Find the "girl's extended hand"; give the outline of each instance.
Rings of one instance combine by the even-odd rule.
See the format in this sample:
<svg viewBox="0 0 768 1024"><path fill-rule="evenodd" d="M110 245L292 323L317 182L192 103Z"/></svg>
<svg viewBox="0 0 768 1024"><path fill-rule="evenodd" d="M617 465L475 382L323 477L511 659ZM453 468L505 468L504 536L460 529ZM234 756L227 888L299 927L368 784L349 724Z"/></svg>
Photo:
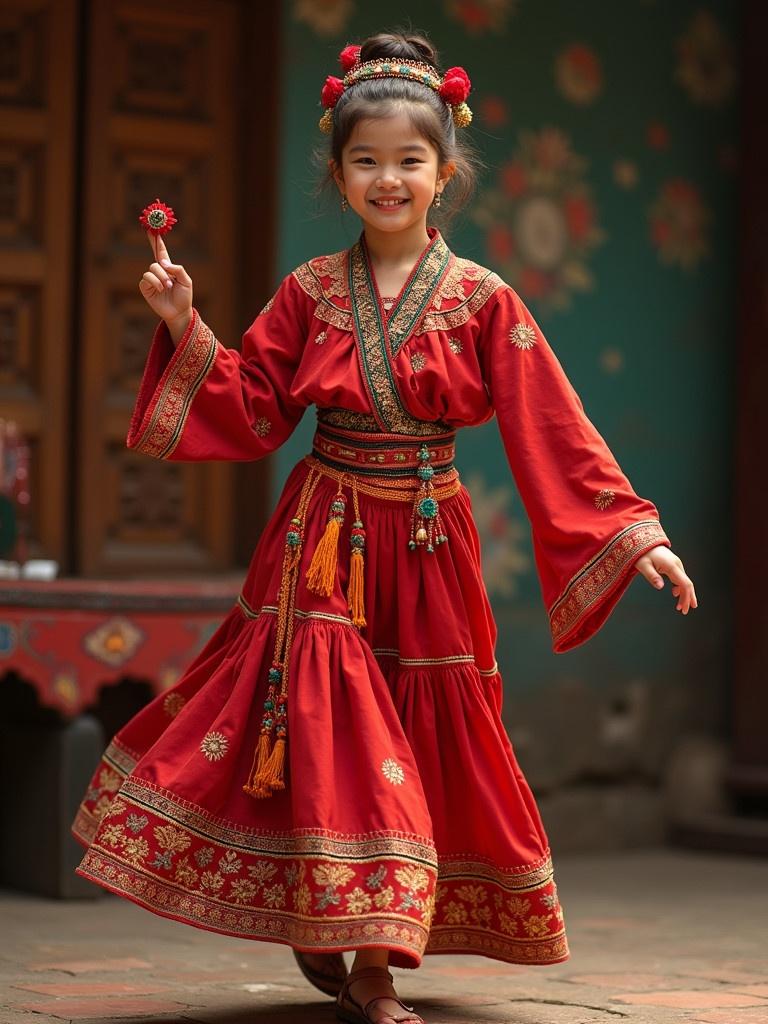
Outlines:
<svg viewBox="0 0 768 1024"><path fill-rule="evenodd" d="M191 316L193 294L192 280L182 266L170 263L168 252L162 237L157 235L157 251L159 262L153 262L140 281L139 288L143 296L155 313L169 324L177 318ZM148 230L147 236L152 246L152 235Z"/></svg>
<svg viewBox="0 0 768 1024"><path fill-rule="evenodd" d="M664 586L664 582L660 574L668 575L673 584L672 593L678 599L677 610L687 615L689 608L697 608L698 604L692 580L685 573L682 561L667 546L659 545L639 557L635 563L635 567L655 588L660 589Z"/></svg>

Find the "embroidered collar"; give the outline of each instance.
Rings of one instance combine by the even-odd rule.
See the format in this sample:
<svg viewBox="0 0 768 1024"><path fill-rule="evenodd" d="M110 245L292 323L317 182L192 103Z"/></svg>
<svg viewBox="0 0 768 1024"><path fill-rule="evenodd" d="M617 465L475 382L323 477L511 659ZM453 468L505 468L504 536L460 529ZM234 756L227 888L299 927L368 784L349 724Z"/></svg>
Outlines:
<svg viewBox="0 0 768 1024"><path fill-rule="evenodd" d="M414 419L405 410L398 394L392 364L405 340L414 333L430 306L433 297L450 263L453 254L437 228L429 227L430 240L415 263L388 316L384 308L375 279L363 233L348 251L347 268L349 292L357 345L364 378L374 412L383 430L407 432Z"/></svg>

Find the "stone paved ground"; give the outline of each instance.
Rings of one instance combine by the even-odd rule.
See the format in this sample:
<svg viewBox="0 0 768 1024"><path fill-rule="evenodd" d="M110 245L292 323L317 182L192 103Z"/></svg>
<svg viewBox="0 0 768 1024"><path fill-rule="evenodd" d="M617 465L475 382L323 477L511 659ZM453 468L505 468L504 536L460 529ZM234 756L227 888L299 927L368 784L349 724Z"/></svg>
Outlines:
<svg viewBox="0 0 768 1024"><path fill-rule="evenodd" d="M428 956L418 971L393 970L401 997L421 1011L427 1024L663 1024L685 1021L706 1024L768 1024L768 862L757 859L656 849L604 855L562 855L555 860L572 953L568 963L547 967L517 967L478 957ZM110 895L94 901L58 902L7 892L0 894L0 1024L59 1024L63 1021L120 1022L130 1024L336 1024L332 1003L303 981L286 946L235 940L167 921Z"/></svg>

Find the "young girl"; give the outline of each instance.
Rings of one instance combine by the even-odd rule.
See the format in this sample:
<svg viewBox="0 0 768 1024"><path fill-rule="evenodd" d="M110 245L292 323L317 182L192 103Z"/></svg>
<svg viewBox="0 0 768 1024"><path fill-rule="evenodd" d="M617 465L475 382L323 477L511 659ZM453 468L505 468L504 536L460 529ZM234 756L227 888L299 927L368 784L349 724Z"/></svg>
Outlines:
<svg viewBox="0 0 768 1024"><path fill-rule="evenodd" d="M293 468L256 549L236 606L174 688L154 700L112 739L74 823L75 834L88 847L78 873L160 915L225 934L289 944L308 978L336 999L339 1019L374 1024L423 1020L396 997L388 965L416 968L429 953L475 953L510 963L549 964L566 960L568 950L546 833L501 720L503 682L494 656L497 630L481 575L480 547L469 496L453 466L456 431L497 418L509 464L532 525L536 563L556 653L581 645L599 629L637 572L658 588L668 574L682 614L697 604L693 584L671 550L654 505L636 494L584 410L553 352L519 296L494 272L453 253L429 218L433 209L471 191L473 166L456 134L467 129L469 78L460 67L441 74L433 47L421 36L386 33L341 51L344 80L328 77L321 126L330 133L329 178L363 226L350 249L313 258L290 273L244 335L241 352L223 346L194 306L192 282L182 266L170 262L164 245L139 287L159 318L126 442L134 451L169 460L256 460L279 448L311 404L318 408L313 450ZM341 952L356 951L349 976Z"/></svg>

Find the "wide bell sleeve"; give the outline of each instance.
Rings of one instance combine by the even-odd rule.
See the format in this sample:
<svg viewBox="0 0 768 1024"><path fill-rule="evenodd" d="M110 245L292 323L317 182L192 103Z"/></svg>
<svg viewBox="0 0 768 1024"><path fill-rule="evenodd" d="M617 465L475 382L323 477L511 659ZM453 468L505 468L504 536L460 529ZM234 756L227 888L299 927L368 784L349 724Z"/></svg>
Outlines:
<svg viewBox="0 0 768 1024"><path fill-rule="evenodd" d="M222 345L194 307L191 322L176 347L163 320L157 325L145 365L126 441L128 448L162 459L185 461L217 460L240 461L259 459L277 449L295 429L306 406L291 396L291 385L304 348L308 321L307 298L293 274L287 275L273 297L243 334L240 351Z"/></svg>
<svg viewBox="0 0 768 1024"><path fill-rule="evenodd" d="M585 413L583 405L558 360L524 303L512 288L504 284L488 302L477 342L482 372L495 412L508 462L531 525L534 554L543 599L548 613L554 652L562 653L583 643L599 630L638 571L633 566L640 556L657 545L671 546L652 502L637 495L604 440Z"/></svg>

